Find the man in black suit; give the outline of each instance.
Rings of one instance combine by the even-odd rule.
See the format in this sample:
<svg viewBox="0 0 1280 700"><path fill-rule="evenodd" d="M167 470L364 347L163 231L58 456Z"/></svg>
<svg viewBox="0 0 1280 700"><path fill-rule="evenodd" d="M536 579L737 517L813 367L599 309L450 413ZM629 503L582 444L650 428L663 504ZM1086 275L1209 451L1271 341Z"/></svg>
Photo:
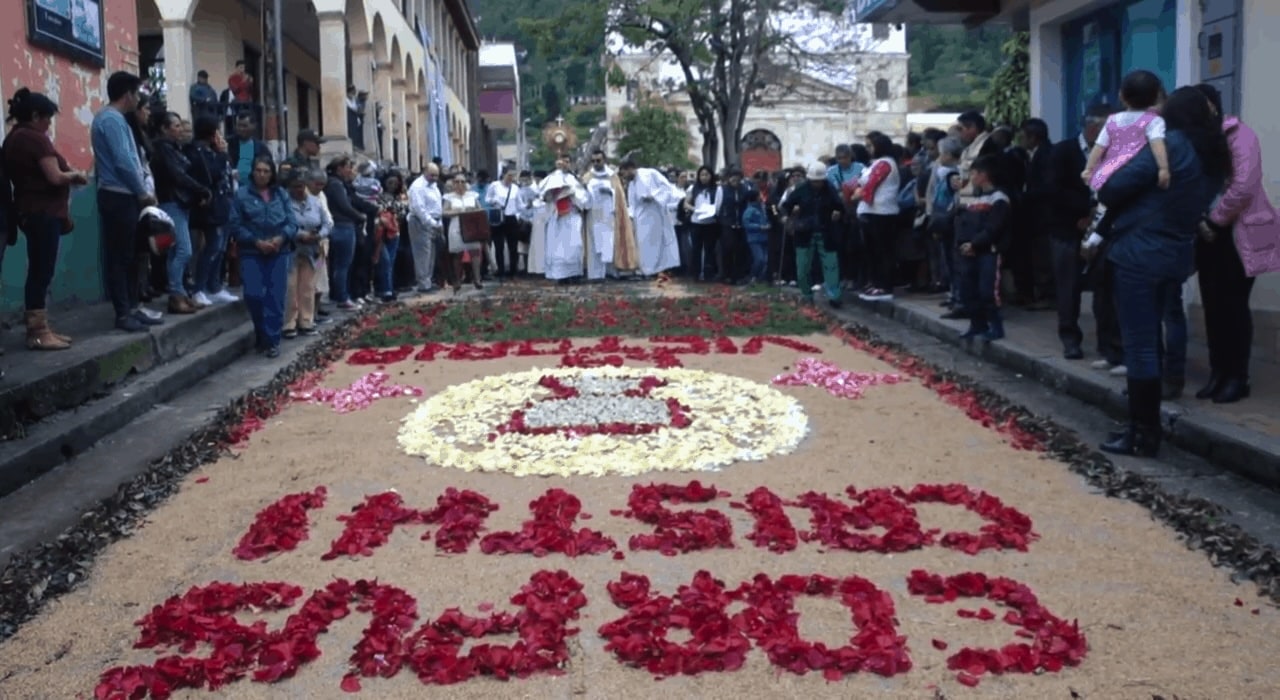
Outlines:
<svg viewBox="0 0 1280 700"><path fill-rule="evenodd" d="M1084 264L1081 254L1081 243L1090 221L1093 194L1080 178L1089 152L1113 108L1103 105L1089 108L1084 118L1081 132L1052 146L1045 173L1043 226L1050 237L1050 253L1058 315L1058 330L1066 359L1081 359L1083 336L1079 323ZM1098 350L1107 361L1119 364L1122 358L1118 325L1104 265L1106 251L1100 251L1089 271L1090 283L1094 290L1093 309L1098 329Z"/></svg>
<svg viewBox="0 0 1280 700"><path fill-rule="evenodd" d="M1053 295L1049 262L1048 224L1046 220L1047 198L1050 191L1049 176L1051 143L1047 124L1041 119L1033 118L1022 122L1017 139L1019 145L1008 153L1017 152L1021 157L1017 163L1021 168L1022 193L1019 202L1019 227L1009 253L1009 264L1018 298L1032 310L1047 310L1055 307L1049 301Z"/></svg>

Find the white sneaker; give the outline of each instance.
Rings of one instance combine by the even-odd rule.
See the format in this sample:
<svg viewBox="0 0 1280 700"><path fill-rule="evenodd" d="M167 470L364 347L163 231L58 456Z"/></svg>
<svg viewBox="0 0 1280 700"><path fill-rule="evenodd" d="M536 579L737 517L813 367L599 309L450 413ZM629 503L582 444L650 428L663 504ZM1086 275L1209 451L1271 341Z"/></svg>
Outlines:
<svg viewBox="0 0 1280 700"><path fill-rule="evenodd" d="M1123 365L1116 365L1109 370L1109 372L1112 376L1123 377L1127 376L1127 367Z"/></svg>
<svg viewBox="0 0 1280 700"><path fill-rule="evenodd" d="M140 305L134 310L152 320L159 320L163 318L163 314L162 313L149 308L145 306Z"/></svg>
<svg viewBox="0 0 1280 700"><path fill-rule="evenodd" d="M191 298L194 303L199 306L211 306L214 302L202 291L193 294Z"/></svg>
<svg viewBox="0 0 1280 700"><path fill-rule="evenodd" d="M1111 363L1104 359L1100 359L1090 363L1090 367L1094 369L1101 370L1108 370L1112 367Z"/></svg>
<svg viewBox="0 0 1280 700"><path fill-rule="evenodd" d="M814 284L811 288L812 293L813 292L817 292L822 290L822 285L820 284Z"/></svg>
<svg viewBox="0 0 1280 700"><path fill-rule="evenodd" d="M232 303L240 300L237 296L224 289L209 297L216 303Z"/></svg>

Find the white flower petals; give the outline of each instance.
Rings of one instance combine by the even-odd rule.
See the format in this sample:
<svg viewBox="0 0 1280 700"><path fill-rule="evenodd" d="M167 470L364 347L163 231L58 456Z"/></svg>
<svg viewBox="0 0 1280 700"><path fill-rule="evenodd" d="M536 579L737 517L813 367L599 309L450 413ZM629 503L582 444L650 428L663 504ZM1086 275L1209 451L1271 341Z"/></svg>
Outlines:
<svg viewBox="0 0 1280 700"><path fill-rule="evenodd" d="M706 471L741 461L757 461L793 451L808 433L809 421L799 401L768 386L725 374L678 368L608 368L535 370L487 377L451 387L422 401L402 422L398 442L408 454L422 457L430 464L469 471L504 472L520 476L637 475L655 471ZM670 425L669 398L687 407L691 424L686 428L667 427L640 435L498 433L498 426L508 422L515 411L523 411L525 424L531 428L608 425L617 423ZM537 384L546 375L578 390L579 396L566 400L548 400L553 393ZM667 385L654 388L645 396L624 396L645 375L665 380Z"/></svg>

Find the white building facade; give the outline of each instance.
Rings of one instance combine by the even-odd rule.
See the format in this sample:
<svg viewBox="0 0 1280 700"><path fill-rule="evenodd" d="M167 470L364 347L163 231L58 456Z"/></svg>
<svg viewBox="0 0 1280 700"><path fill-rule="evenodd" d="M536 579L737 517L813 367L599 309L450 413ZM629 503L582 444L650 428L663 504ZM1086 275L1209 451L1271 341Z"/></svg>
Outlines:
<svg viewBox="0 0 1280 700"><path fill-rule="evenodd" d="M841 56L839 72L770 66L760 72L765 86L758 101L749 108L742 133L742 169L747 173L805 164L832 154L837 143L861 142L869 131L881 131L900 141L907 133L908 89L908 57L904 30L885 24L859 28L868 36L863 49ZM622 135L616 126L623 111L645 98L655 98L684 116L691 138L688 158L694 163L702 163L703 134L683 85L683 75L669 56L624 49L607 58L610 70L616 66L626 78L626 86L609 87L606 97L606 117L609 128L607 151L617 157L616 146Z"/></svg>

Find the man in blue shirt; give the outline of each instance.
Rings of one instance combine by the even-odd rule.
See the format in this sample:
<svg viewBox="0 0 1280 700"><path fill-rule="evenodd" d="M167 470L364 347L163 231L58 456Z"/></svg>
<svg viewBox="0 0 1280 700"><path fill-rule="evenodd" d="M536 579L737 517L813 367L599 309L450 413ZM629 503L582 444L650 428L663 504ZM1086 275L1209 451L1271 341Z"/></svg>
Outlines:
<svg viewBox="0 0 1280 700"><path fill-rule="evenodd" d="M155 204L154 194L147 187L138 147L125 116L136 110L142 80L136 75L121 71L112 74L107 81L108 104L95 115L91 128L91 142L93 151L106 286L116 317L116 327L127 332L138 332L161 321L141 313L136 251L137 229L142 207Z"/></svg>
<svg viewBox="0 0 1280 700"><path fill-rule="evenodd" d="M189 98L193 122L201 118L218 118L220 109L218 92L208 83L209 76L206 70L200 70L197 75L197 82L189 88Z"/></svg>
<svg viewBox="0 0 1280 700"><path fill-rule="evenodd" d="M243 113L236 119L235 134L232 138L228 139L227 148L228 157L238 176L238 182L240 186L248 186L251 182L250 178L253 161L258 158L269 158L274 164L274 159L269 149L264 142L256 138L257 126L255 118L251 114Z"/></svg>

